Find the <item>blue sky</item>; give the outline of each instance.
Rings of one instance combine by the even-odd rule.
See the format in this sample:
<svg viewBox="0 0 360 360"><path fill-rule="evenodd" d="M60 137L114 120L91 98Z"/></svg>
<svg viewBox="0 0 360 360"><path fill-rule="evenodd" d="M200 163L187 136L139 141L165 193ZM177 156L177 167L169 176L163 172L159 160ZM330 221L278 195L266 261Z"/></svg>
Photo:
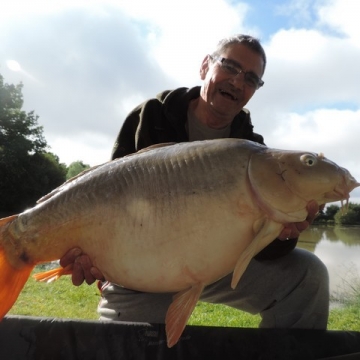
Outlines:
<svg viewBox="0 0 360 360"><path fill-rule="evenodd" d="M289 17L285 13L286 10L281 6L287 3L283 1L267 1L256 0L249 2L250 8L245 21L248 25L255 24L260 28L262 33L261 37L262 41L267 41L270 36L280 28L285 28L293 26L293 23L297 23L302 20Z"/></svg>
<svg viewBox="0 0 360 360"><path fill-rule="evenodd" d="M268 65L264 76L265 86L258 91L248 104L255 130L263 135L268 146L286 149L299 149L320 152L349 170L360 180L360 139L360 34L358 27L360 4L359 0L297 0L277 1L183 0L179 2L164 0L66 0L55 2L44 0L0 0L0 73L7 83L24 83L24 110L35 110L52 151L65 163L80 160L93 166L108 160L114 140L127 113L139 103L163 90L184 86L200 85L199 68L202 60L221 38L236 33L248 33L260 38L267 53Z"/></svg>
<svg viewBox="0 0 360 360"><path fill-rule="evenodd" d="M321 5L329 4L331 2L326 0L322 1L305 0L293 1L280 1L276 0L272 1L253 0L248 2L250 8L246 18L246 23L251 24L256 24L261 30L263 41L267 41L272 34L276 33L279 29L300 28L319 28L322 32L338 36L342 36L341 30L327 25L319 22L319 17L318 10Z"/></svg>

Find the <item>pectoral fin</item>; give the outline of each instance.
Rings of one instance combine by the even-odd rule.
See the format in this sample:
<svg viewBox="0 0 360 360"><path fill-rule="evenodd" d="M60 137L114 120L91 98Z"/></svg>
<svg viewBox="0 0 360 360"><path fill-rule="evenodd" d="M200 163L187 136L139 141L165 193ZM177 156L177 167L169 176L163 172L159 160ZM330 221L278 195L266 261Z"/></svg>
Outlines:
<svg viewBox="0 0 360 360"><path fill-rule="evenodd" d="M257 233L255 237L248 246L242 254L236 264L233 274L231 285L232 289L235 289L241 277L245 271L249 263L254 256L260 251L273 241L279 234L283 227L283 225L272 220L268 219L262 219L261 221L254 224L254 229L257 229Z"/></svg>
<svg viewBox="0 0 360 360"><path fill-rule="evenodd" d="M195 285L190 288L180 292L175 295L171 304L167 312L165 321L166 325L167 343L169 348L176 344L180 337L185 327L188 320L191 315L204 288L204 284L200 283Z"/></svg>

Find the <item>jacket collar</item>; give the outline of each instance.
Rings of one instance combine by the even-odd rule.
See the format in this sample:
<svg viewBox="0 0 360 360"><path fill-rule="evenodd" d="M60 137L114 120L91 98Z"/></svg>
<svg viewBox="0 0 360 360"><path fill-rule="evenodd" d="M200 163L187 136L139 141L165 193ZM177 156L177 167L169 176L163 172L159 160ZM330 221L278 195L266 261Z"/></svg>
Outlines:
<svg viewBox="0 0 360 360"><path fill-rule="evenodd" d="M157 95L157 97L163 104L164 114L173 127L185 137L184 141L188 138L185 129L185 125L187 118L188 109L190 101L200 96L200 86L189 88L183 87L170 91L165 91ZM252 133L253 126L251 123L249 111L244 108L234 119L231 126L230 137L244 137L244 133Z"/></svg>

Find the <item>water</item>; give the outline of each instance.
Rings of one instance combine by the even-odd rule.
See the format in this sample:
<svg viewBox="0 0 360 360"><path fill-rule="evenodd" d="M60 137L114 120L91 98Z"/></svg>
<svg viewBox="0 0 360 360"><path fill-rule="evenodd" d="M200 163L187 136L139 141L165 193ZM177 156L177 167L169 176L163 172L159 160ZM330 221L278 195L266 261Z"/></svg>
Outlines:
<svg viewBox="0 0 360 360"><path fill-rule="evenodd" d="M313 225L302 233L299 239L298 247L309 250L314 253L324 262L328 269L330 278L330 290L333 295L351 290L351 286L355 284L360 285L360 226L338 226L332 227Z"/></svg>

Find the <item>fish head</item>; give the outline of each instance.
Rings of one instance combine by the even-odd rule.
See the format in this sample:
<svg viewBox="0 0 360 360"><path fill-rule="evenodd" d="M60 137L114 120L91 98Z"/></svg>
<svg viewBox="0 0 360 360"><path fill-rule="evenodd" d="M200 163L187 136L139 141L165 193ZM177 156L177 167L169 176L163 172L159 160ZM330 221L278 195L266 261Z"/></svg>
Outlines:
<svg viewBox="0 0 360 360"><path fill-rule="evenodd" d="M349 171L328 159L322 154L317 154L312 152L277 150L268 149L262 152L258 152L251 157L249 167L249 175L250 183L257 201L262 209L266 210L269 216L278 221L285 222L302 221L307 217L306 205L313 199L320 205L330 202L348 200L352 190L360 185Z"/></svg>

